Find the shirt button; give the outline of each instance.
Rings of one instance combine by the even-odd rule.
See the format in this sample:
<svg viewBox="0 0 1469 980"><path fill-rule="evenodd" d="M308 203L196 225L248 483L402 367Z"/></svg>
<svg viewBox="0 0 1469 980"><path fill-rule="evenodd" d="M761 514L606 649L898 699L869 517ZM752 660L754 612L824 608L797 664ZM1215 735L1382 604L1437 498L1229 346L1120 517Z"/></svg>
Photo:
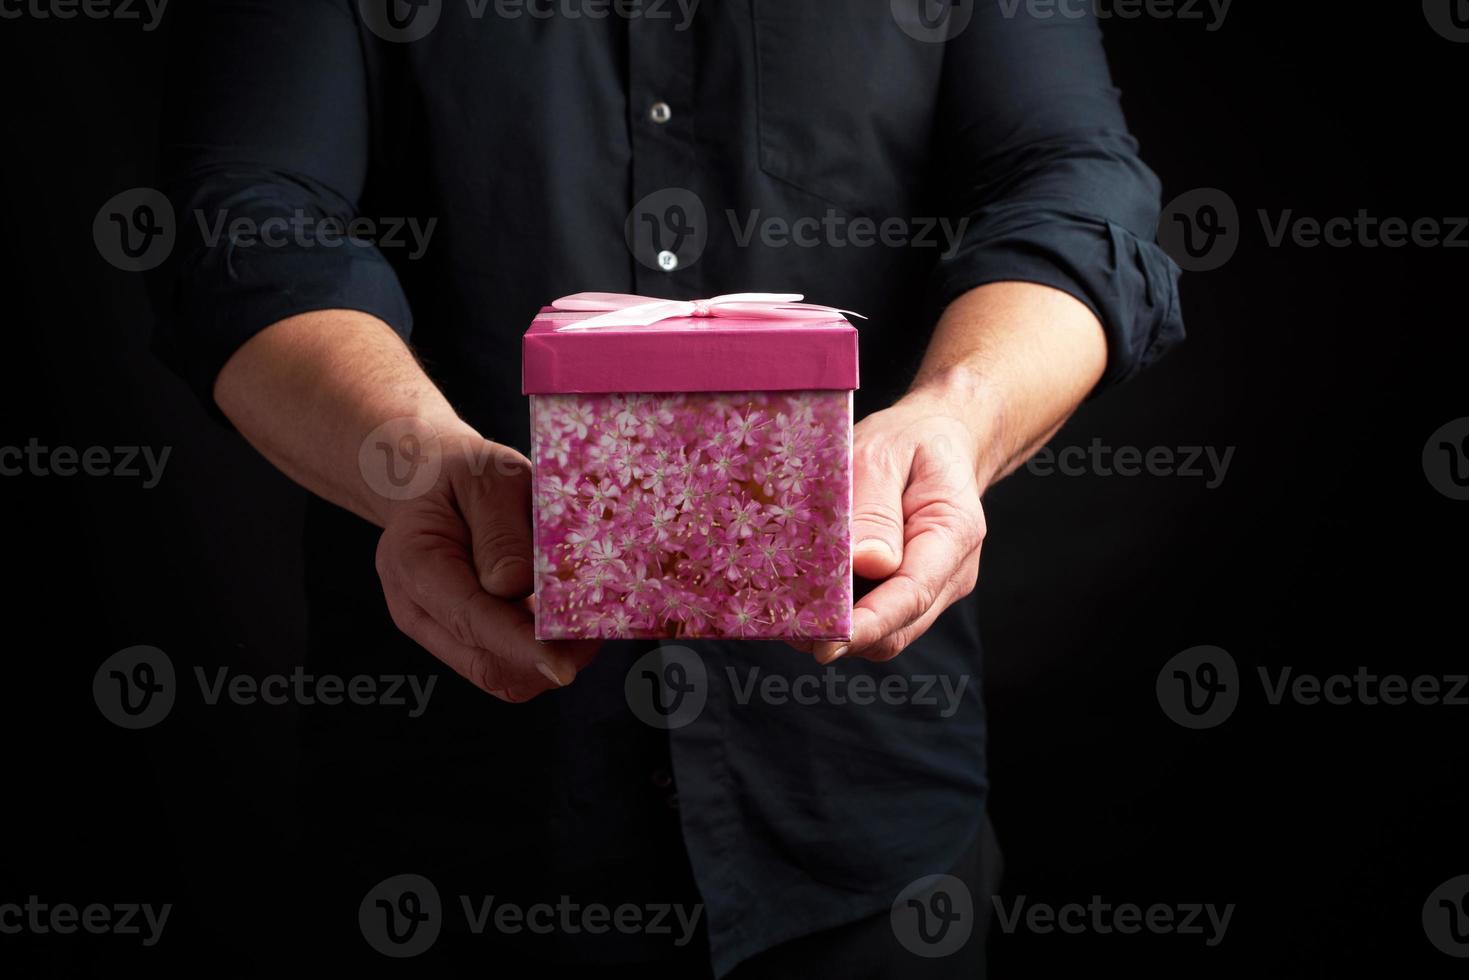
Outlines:
<svg viewBox="0 0 1469 980"><path fill-rule="evenodd" d="M649 112L649 117L653 123L660 125L667 123L671 117L671 108L666 102L658 101L651 106Z"/></svg>
<svg viewBox="0 0 1469 980"><path fill-rule="evenodd" d="M657 263L660 269L669 272L676 270L679 264L679 260L676 254L671 251L665 250L659 252L656 258Z"/></svg>
<svg viewBox="0 0 1469 980"><path fill-rule="evenodd" d="M663 769L654 770L650 777L654 786L660 789L665 789L672 785L673 780L670 773Z"/></svg>

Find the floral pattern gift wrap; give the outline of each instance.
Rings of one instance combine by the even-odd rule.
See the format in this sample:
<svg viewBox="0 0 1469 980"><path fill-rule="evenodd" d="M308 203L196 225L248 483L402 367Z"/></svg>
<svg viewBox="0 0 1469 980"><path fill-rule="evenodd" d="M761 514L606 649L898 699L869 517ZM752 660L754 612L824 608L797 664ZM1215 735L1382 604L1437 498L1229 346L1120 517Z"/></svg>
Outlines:
<svg viewBox="0 0 1469 980"><path fill-rule="evenodd" d="M524 389L531 396L536 632L539 639L628 638L848 639L852 602L850 538L852 390L856 387L856 331L838 310L801 303L798 295L740 294L703 301L675 302L612 294L577 294L543 310L525 336Z"/></svg>

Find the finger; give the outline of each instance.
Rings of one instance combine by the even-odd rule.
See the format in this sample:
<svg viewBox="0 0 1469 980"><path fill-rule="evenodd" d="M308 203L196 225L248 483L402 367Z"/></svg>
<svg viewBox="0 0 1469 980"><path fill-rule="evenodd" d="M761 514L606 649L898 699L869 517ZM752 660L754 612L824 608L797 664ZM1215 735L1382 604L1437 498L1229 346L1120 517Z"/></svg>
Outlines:
<svg viewBox="0 0 1469 980"><path fill-rule="evenodd" d="M926 632L947 608L967 591L959 589L951 583L925 613L912 622L884 636L874 643L852 653L856 657L870 661L879 662L893 659Z"/></svg>
<svg viewBox="0 0 1469 980"><path fill-rule="evenodd" d="M917 622L945 596L950 581L975 549L964 538L949 519L927 520L920 511L911 520L917 531L907 542L902 563L896 572L861 599L853 609L850 652L859 652L877 643L883 638Z"/></svg>
<svg viewBox="0 0 1469 980"><path fill-rule="evenodd" d="M426 612L400 593L388 598L389 609L395 623L405 634L460 675L493 696L512 703L525 701L545 691L563 686L558 677L538 671L527 676L512 677L494 662L493 655L460 642Z"/></svg>
<svg viewBox="0 0 1469 980"><path fill-rule="evenodd" d="M481 589L461 542L421 534L396 551L396 560L388 557L384 568L385 592L400 590L404 598L426 614L460 646L488 653L496 663L475 665L481 679L539 673L563 685L569 683L595 652L596 644L539 643L534 637L533 617L521 605L497 599ZM387 532L379 555L393 553ZM466 674L487 690L492 690L473 675Z"/></svg>
<svg viewBox="0 0 1469 980"><path fill-rule="evenodd" d="M471 548L480 583L487 593L505 599L522 599L533 591L529 461L511 450L496 445L492 462L486 473L476 477L475 491L464 498L470 502L464 517L471 530Z"/></svg>
<svg viewBox="0 0 1469 980"><path fill-rule="evenodd" d="M908 477L910 459L905 452L891 442L882 440L858 444L855 448L853 461L852 560L854 574L869 579L885 579L901 565L904 546L903 493Z"/></svg>

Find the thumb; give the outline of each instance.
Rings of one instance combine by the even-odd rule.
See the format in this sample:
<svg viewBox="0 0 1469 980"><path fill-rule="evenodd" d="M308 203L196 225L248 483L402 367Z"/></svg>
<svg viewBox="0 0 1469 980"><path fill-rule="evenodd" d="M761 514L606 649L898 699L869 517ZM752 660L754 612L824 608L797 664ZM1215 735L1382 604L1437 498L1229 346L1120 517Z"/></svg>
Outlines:
<svg viewBox="0 0 1469 980"><path fill-rule="evenodd" d="M517 453L496 446L499 451L495 454L488 471L474 478L479 485L473 497L476 505L464 515L470 528L472 553L479 582L486 592L503 599L523 599L533 592L532 557L533 543L530 521L530 465Z"/></svg>
<svg viewBox="0 0 1469 980"><path fill-rule="evenodd" d="M892 445L881 451L859 451L855 454L852 519L853 572L862 578L883 579L893 574L900 567L903 551L903 522L902 500L907 478L907 460Z"/></svg>

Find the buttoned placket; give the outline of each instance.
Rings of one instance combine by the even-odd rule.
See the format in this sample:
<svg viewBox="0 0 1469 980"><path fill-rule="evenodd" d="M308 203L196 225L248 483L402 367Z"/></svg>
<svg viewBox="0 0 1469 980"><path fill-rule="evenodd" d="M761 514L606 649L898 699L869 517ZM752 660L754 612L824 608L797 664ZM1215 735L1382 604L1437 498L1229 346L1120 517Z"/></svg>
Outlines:
<svg viewBox="0 0 1469 980"><path fill-rule="evenodd" d="M702 296L703 276L689 238L665 210L669 203L688 198L675 192L679 189L698 195L693 111L696 33L694 27L677 18L640 17L628 20L629 69L628 108L632 147L632 188L629 211L654 194L658 205L651 211L658 229L650 254L633 263L635 291L645 295L681 297ZM707 221L703 214L688 214L686 208L682 215L692 221ZM647 222L645 214L633 214L631 221Z"/></svg>

